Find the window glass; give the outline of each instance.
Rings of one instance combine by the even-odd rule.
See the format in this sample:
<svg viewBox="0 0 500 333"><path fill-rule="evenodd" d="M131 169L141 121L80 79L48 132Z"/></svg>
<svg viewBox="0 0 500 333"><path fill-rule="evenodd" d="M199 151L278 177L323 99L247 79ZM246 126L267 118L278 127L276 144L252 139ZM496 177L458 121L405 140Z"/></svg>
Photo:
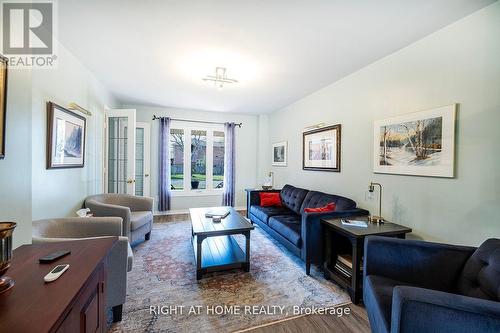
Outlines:
<svg viewBox="0 0 500 333"><path fill-rule="evenodd" d="M191 189L206 189L206 161L207 139L207 132L203 130L191 130Z"/></svg>
<svg viewBox="0 0 500 333"><path fill-rule="evenodd" d="M224 132L220 131L214 131L213 134L213 189L223 188L224 168L224 151L225 151L224 147L225 141Z"/></svg>
<svg viewBox="0 0 500 333"><path fill-rule="evenodd" d="M185 143L184 130L182 129L170 129L170 152L171 174L171 190L184 190L184 141Z"/></svg>

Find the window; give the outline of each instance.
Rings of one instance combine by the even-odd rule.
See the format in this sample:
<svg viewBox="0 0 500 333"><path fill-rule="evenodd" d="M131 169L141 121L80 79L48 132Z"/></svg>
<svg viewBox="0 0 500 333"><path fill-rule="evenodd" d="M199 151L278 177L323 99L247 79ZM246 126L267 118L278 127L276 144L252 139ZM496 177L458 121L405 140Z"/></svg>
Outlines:
<svg viewBox="0 0 500 333"><path fill-rule="evenodd" d="M170 151L171 173L171 190L183 190L184 188L184 130L180 129L170 129Z"/></svg>
<svg viewBox="0 0 500 333"><path fill-rule="evenodd" d="M223 189L224 166L224 132L221 126L200 126L199 124L173 123L170 132L171 188L175 195L198 193L218 193Z"/></svg>

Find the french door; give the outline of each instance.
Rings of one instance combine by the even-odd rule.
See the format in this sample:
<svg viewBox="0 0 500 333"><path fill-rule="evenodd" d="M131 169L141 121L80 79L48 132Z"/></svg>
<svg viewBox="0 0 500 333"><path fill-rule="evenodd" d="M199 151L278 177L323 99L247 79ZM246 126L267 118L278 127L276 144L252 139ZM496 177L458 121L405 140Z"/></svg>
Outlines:
<svg viewBox="0 0 500 333"><path fill-rule="evenodd" d="M136 177L136 109L112 109L106 111L106 155L105 178L105 189L107 193L123 193L135 195Z"/></svg>
<svg viewBox="0 0 500 333"><path fill-rule="evenodd" d="M150 123L137 122L136 127L136 138L135 161L135 195L142 196L150 196L150 133Z"/></svg>

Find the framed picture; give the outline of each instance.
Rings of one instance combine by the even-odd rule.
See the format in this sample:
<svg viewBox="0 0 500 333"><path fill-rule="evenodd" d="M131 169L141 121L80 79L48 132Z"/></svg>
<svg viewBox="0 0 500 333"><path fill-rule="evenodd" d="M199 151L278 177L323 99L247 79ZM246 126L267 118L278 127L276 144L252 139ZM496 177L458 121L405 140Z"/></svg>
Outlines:
<svg viewBox="0 0 500 333"><path fill-rule="evenodd" d="M86 118L66 109L50 101L47 105L48 122L47 131L47 169L64 168L80 168L84 167L85 145Z"/></svg>
<svg viewBox="0 0 500 333"><path fill-rule="evenodd" d="M338 124L309 131L303 133L303 169L306 170L340 172L341 148L341 125Z"/></svg>
<svg viewBox="0 0 500 333"><path fill-rule="evenodd" d="M438 177L454 177L455 118L456 110L456 103L430 110L408 114L374 122L374 172L381 173Z"/></svg>
<svg viewBox="0 0 500 333"><path fill-rule="evenodd" d="M272 164L274 166L287 166L287 141L282 141L284 142L279 142L272 145L272 159L273 157Z"/></svg>
<svg viewBox="0 0 500 333"><path fill-rule="evenodd" d="M5 156L5 149L6 143L5 145L6 135L6 108L7 86L7 71L8 59L0 55L0 159L3 159Z"/></svg>

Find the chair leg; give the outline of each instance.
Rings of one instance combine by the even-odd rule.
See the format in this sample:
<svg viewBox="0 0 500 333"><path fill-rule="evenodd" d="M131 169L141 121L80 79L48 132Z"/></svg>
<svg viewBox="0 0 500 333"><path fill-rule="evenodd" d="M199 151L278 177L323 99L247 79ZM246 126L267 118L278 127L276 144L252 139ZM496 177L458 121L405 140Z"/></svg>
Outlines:
<svg viewBox="0 0 500 333"><path fill-rule="evenodd" d="M151 235L151 231L145 234L145 239L146 241L150 240Z"/></svg>
<svg viewBox="0 0 500 333"><path fill-rule="evenodd" d="M113 322L120 322L122 319L123 305L118 305L113 307L112 308L113 318Z"/></svg>

